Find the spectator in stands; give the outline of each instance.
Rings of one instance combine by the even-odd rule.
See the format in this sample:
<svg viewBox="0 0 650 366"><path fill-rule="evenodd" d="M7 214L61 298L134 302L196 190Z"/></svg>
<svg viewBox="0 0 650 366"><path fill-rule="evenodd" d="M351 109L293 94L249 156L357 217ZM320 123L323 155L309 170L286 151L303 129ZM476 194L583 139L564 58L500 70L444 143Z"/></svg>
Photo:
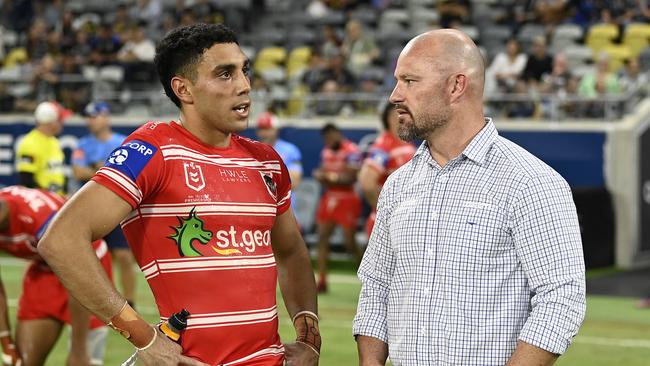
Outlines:
<svg viewBox="0 0 650 366"><path fill-rule="evenodd" d="M380 51L374 40L363 32L362 25L358 20L350 20L346 25L346 32L341 49L346 60L346 67L356 76L360 75L364 70L375 61L379 55Z"/></svg>
<svg viewBox="0 0 650 366"><path fill-rule="evenodd" d="M542 94L541 107L541 114L546 118L557 118L557 113L561 110L569 111L575 109L575 102L571 101L566 101L553 103L553 99L557 99L561 100L572 94L575 95L576 91L577 77L571 74L568 68L568 61L564 53L557 53L553 59L553 66L551 72L543 74L539 89ZM570 83L574 84L573 91L570 87ZM557 111L553 108L561 109Z"/></svg>
<svg viewBox="0 0 650 366"><path fill-rule="evenodd" d="M322 84L318 98L315 102L314 109L315 115L326 116L336 116L344 113L344 111L351 111L351 107L346 102L343 98L345 98L344 92L341 88L336 80L332 79L326 79Z"/></svg>
<svg viewBox="0 0 650 366"><path fill-rule="evenodd" d="M93 50L90 41L90 35L85 27L81 27L75 34L75 41L73 46L70 51L70 52L75 54L80 64L90 64L91 57Z"/></svg>
<svg viewBox="0 0 650 366"><path fill-rule="evenodd" d="M512 38L506 42L506 51L498 53L490 65L486 72L486 93L498 92L507 93L512 92L526 65L527 60L527 56L520 51L519 44L516 39Z"/></svg>
<svg viewBox="0 0 650 366"><path fill-rule="evenodd" d="M547 25L553 26L562 22L568 17L572 1L568 0L532 0L537 22Z"/></svg>
<svg viewBox="0 0 650 366"><path fill-rule="evenodd" d="M327 66L327 63L320 53L317 48L313 47L312 50L310 59L309 64L304 74L303 73L302 81L308 88L312 93L318 92L325 80L325 70Z"/></svg>
<svg viewBox="0 0 650 366"><path fill-rule="evenodd" d="M63 171L64 155L56 136L60 134L63 129L63 121L73 113L63 108L59 103L48 101L39 104L34 113L36 125L21 141L16 148L16 168L19 184L29 188L39 188L62 194L66 193L66 178Z"/></svg>
<svg viewBox="0 0 650 366"><path fill-rule="evenodd" d="M502 5L505 12L496 19L497 23L506 25L510 27L512 31L512 34L517 34L522 26L526 23L530 22L534 17L530 0L513 0Z"/></svg>
<svg viewBox="0 0 650 366"><path fill-rule="evenodd" d="M550 73L553 67L553 60L547 51L546 39L542 36L538 36L533 40L532 53L527 56L527 62L522 75L523 80L531 86L536 87L541 80L542 76L547 73Z"/></svg>
<svg viewBox="0 0 650 366"><path fill-rule="evenodd" d="M117 5L115 12L111 16L112 20L111 21L113 25L113 29L120 39L125 38L131 29L135 22L130 13L128 8L126 4L122 3Z"/></svg>
<svg viewBox="0 0 650 366"><path fill-rule="evenodd" d="M325 191L321 198L317 212L318 232L318 262L319 280L317 286L319 294L327 291L327 275L329 255L330 238L336 226L343 228L345 247L354 255L357 260L361 260L361 251L356 243L355 235L361 208L361 202L354 189L357 175L361 162L361 154L356 144L345 138L343 134L334 124L328 123L320 130L325 145L321 153L321 164L311 175L323 185Z"/></svg>
<svg viewBox="0 0 650 366"><path fill-rule="evenodd" d="M137 88L143 85L145 86L157 80L155 69L153 62L155 54L155 45L153 41L145 37L145 29L143 23L133 26L129 32L129 39L120 50L117 56L124 70L124 80L128 88Z"/></svg>
<svg viewBox="0 0 650 366"><path fill-rule="evenodd" d="M327 67L324 71L324 78L334 80L338 83L338 88L344 92L349 92L354 90L356 85L356 77L346 65L342 54L337 54L327 59Z"/></svg>
<svg viewBox="0 0 650 366"><path fill-rule="evenodd" d="M41 5L43 8L41 12L41 16L46 23L49 29L54 29L58 28L63 17L64 9L64 0L52 0L47 2L42 2Z"/></svg>
<svg viewBox="0 0 650 366"><path fill-rule="evenodd" d="M357 114L376 114L378 107L376 96L381 95L381 80L379 80L375 74L365 72L361 76L359 82L359 91L365 95L361 98L357 98L354 102L354 109Z"/></svg>
<svg viewBox="0 0 650 366"><path fill-rule="evenodd" d="M32 111L36 108L37 104L29 99L21 98L15 96L10 92L8 84L4 82L0 81L0 112L4 113L15 112L15 111L22 112Z"/></svg>
<svg viewBox="0 0 650 366"><path fill-rule="evenodd" d="M327 59L338 55L342 52L341 49L342 43L337 34L336 28L330 25L326 25L322 28L323 40L322 44L320 48L320 53L323 57Z"/></svg>
<svg viewBox="0 0 650 366"><path fill-rule="evenodd" d="M311 0L307 5L305 11L311 18L317 19L323 17L329 13L329 9L325 3L321 0Z"/></svg>
<svg viewBox="0 0 650 366"><path fill-rule="evenodd" d="M626 91L639 90L643 92L647 92L648 88L649 78L648 73L644 73L640 72L639 57L633 57L625 61L625 67L621 72L619 76L619 81L622 91Z"/></svg>
<svg viewBox="0 0 650 366"><path fill-rule="evenodd" d="M104 23L100 25L98 32L90 39L91 52L89 61L96 66L103 66L112 65L117 62L117 53L121 46L121 42L117 35L113 32L111 23Z"/></svg>
<svg viewBox="0 0 650 366"><path fill-rule="evenodd" d="M36 100L41 100L53 98L56 93L56 87L59 80L59 76L56 71L57 71L58 65L55 57L49 54L45 54L39 61L34 68L32 74L32 81L33 93Z"/></svg>
<svg viewBox="0 0 650 366"><path fill-rule="evenodd" d="M37 18L31 25L27 37L27 45L26 45L28 56L32 62L38 62L48 53L49 49L47 36L48 34L47 24L42 18Z"/></svg>
<svg viewBox="0 0 650 366"><path fill-rule="evenodd" d="M436 2L436 9L440 15L440 26L443 28L450 28L459 26L461 24L467 24L469 21L471 6L470 0L441 0Z"/></svg>
<svg viewBox="0 0 650 366"><path fill-rule="evenodd" d="M638 5L637 0L595 0L593 2L600 16L600 22L614 24L622 27L632 21L636 15L636 11L641 10L637 7Z"/></svg>
<svg viewBox="0 0 650 366"><path fill-rule="evenodd" d="M75 55L71 52L64 52L61 57L61 61L54 71L57 78L56 89L56 99L65 107L79 112L87 102L91 91L89 81L85 79L80 66Z"/></svg>
<svg viewBox="0 0 650 366"><path fill-rule="evenodd" d="M162 2L159 0L137 0L129 10L132 19L133 19L137 22L143 22L148 25L148 29L153 31L153 30L157 29L162 19L163 9Z"/></svg>
<svg viewBox="0 0 650 366"><path fill-rule="evenodd" d="M616 75L609 70L609 57L607 53L603 52L599 54L596 65L596 70L583 76L580 82L578 92L581 96L592 99L599 98L605 98L609 96L615 95L620 93L621 89ZM587 104L584 110L587 117L603 117L606 112L605 108L610 105L601 100L596 100Z"/></svg>

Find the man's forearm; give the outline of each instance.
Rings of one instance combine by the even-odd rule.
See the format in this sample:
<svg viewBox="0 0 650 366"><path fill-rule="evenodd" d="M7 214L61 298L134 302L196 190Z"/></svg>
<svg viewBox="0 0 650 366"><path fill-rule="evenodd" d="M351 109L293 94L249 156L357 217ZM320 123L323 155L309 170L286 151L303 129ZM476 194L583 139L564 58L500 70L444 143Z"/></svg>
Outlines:
<svg viewBox="0 0 650 366"><path fill-rule="evenodd" d="M385 365L388 355L388 345L384 342L377 338L368 336L358 335L356 339L359 357L359 366L372 366Z"/></svg>
<svg viewBox="0 0 650 366"><path fill-rule="evenodd" d="M69 292L73 296L85 307L106 321L119 312L125 302L124 298L116 291L92 248L90 234L86 237L74 229L74 224L66 222L67 218L60 216L59 225L53 225L39 243L38 248L39 253L57 275ZM74 257L74 263L70 263Z"/></svg>
<svg viewBox="0 0 650 366"><path fill-rule="evenodd" d="M559 356L557 355L522 341L518 341L517 346L514 353L506 365L507 366L549 366L553 365Z"/></svg>
<svg viewBox="0 0 650 366"><path fill-rule="evenodd" d="M300 311L309 311L317 314L316 286L313 273L311 270L311 264L305 244L296 246L296 250L286 256L280 255L277 256L278 277L279 283L283 296L287 310L291 317Z"/></svg>

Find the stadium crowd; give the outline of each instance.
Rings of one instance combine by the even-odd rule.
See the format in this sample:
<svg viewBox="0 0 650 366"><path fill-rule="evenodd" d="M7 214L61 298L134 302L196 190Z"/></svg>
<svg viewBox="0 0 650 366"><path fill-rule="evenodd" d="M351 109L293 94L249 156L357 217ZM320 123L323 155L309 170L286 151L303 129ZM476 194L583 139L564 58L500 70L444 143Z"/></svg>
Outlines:
<svg viewBox="0 0 650 366"><path fill-rule="evenodd" d="M621 103L645 92L650 64L650 27L647 23L650 11L643 0L610 1L524 0L497 1L371 0L259 0L255 1L153 0L121 1L116 5L94 1L0 0L0 111L31 112L41 100L56 99L66 107L78 112L91 100L108 100L118 113L139 102L152 104L161 93L153 65L155 42L172 28L197 22L224 23L241 34L241 46L254 62L252 78L254 97L274 106L281 114L330 116L374 113L394 84L392 74L399 50L412 35L428 29L449 27L463 30L479 44L487 64L486 105L494 116L550 118L607 116L608 99L615 111L623 112Z"/></svg>

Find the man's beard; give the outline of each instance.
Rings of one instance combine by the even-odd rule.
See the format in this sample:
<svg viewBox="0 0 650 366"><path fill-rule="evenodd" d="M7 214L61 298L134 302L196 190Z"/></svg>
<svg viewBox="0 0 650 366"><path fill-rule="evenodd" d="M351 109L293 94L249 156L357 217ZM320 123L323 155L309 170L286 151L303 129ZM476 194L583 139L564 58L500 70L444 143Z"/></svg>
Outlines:
<svg viewBox="0 0 650 366"><path fill-rule="evenodd" d="M450 111L446 107L435 113L427 113L421 116L417 116L411 113L412 121L398 124L398 135L403 141L425 140L436 128L446 125L450 117Z"/></svg>

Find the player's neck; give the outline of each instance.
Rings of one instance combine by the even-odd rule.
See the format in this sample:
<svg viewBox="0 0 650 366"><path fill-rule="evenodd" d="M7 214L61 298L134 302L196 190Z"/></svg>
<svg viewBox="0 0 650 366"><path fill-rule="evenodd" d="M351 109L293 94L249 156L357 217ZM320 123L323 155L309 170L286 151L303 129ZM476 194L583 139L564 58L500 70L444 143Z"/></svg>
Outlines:
<svg viewBox="0 0 650 366"><path fill-rule="evenodd" d="M218 148L226 148L230 146L231 133L225 133L214 128L210 128L201 123L197 123L191 119L188 119L182 112L179 118L179 124L192 135L203 143L210 146Z"/></svg>

